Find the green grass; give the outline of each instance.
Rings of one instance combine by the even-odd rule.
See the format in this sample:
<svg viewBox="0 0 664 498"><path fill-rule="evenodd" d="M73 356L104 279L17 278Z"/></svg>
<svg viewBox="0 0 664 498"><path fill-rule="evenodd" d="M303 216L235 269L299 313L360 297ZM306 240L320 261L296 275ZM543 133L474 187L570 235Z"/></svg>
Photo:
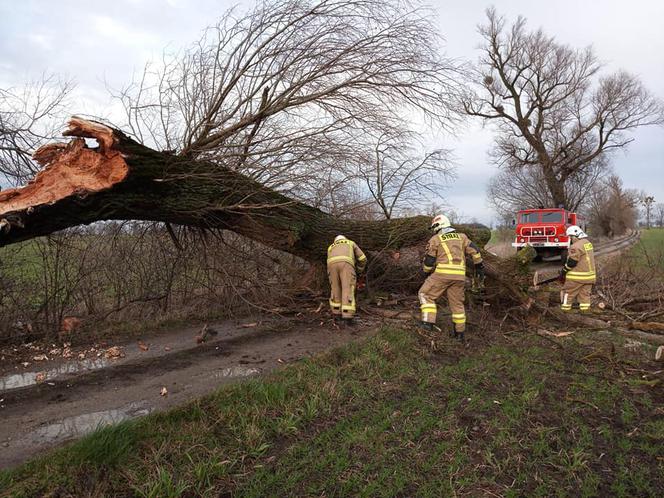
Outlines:
<svg viewBox="0 0 664 498"><path fill-rule="evenodd" d="M630 249L629 256L633 257L641 266L654 267L664 270L664 228L651 228L650 230L642 229L641 234L640 241Z"/></svg>
<svg viewBox="0 0 664 498"><path fill-rule="evenodd" d="M559 350L531 335L510 344L495 344L466 351L443 339L442 353L434 352L413 332L386 328L364 343L351 345L316 358L297 363L267 377L224 388L209 396L180 408L102 430L13 471L0 473L0 487L10 496L72 495L129 496L407 496L495 495L506 496L654 496L664 487L664 430L661 388L638 385L608 363L591 363L581 360L584 346Z"/></svg>
<svg viewBox="0 0 664 498"><path fill-rule="evenodd" d="M31 240L6 247L2 249L2 260L0 263L0 268L5 276L12 279L20 279L33 284L39 283L43 265L42 262L41 249L37 241Z"/></svg>
<svg viewBox="0 0 664 498"><path fill-rule="evenodd" d="M512 242L514 238L515 230L514 228L501 228L491 230L491 237L486 245L489 246L504 242Z"/></svg>

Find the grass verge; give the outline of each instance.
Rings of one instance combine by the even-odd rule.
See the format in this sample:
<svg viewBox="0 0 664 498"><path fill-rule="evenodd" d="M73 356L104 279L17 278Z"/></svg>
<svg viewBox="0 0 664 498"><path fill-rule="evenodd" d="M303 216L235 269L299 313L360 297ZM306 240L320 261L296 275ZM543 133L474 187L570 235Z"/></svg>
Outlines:
<svg viewBox="0 0 664 498"><path fill-rule="evenodd" d="M630 249L629 255L640 267L655 268L664 271L664 228L641 229L640 241Z"/></svg>
<svg viewBox="0 0 664 498"><path fill-rule="evenodd" d="M8 496L295 496L445 496L449 495L546 496L656 496L664 487L664 425L661 387L640 383L614 361L582 360L583 347L559 349L537 337L524 336L515 342L465 350L442 340L443 353L433 352L413 332L384 328L373 338L288 367L265 378L234 385L175 410L106 428L15 470L0 474L0 487Z"/></svg>

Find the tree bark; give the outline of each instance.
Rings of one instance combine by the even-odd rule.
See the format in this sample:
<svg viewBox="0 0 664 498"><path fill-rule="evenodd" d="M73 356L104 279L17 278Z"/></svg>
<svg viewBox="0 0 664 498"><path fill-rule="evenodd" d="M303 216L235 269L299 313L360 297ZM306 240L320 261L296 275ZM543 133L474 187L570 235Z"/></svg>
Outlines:
<svg viewBox="0 0 664 498"><path fill-rule="evenodd" d="M549 164L543 167L545 179L553 201L553 207L559 207L561 206L566 209L571 209L568 205L567 198L565 191L564 183L557 178L553 167Z"/></svg>
<svg viewBox="0 0 664 498"><path fill-rule="evenodd" d="M424 216L376 221L359 221L337 218L286 196L220 164L153 150L134 141L120 131L92 121L72 117L64 136L77 137L66 144L50 144L35 152L35 159L45 167L27 186L0 192L0 247L75 226L106 220L137 220L156 221L205 228L230 230L274 248L285 251L312 262L325 260L327 247L335 235L342 233L357 242L366 251L377 251L424 244L429 235L429 218ZM482 247L490 237L489 229L481 226L458 226L464 232ZM85 138L97 140L98 147L88 148Z"/></svg>

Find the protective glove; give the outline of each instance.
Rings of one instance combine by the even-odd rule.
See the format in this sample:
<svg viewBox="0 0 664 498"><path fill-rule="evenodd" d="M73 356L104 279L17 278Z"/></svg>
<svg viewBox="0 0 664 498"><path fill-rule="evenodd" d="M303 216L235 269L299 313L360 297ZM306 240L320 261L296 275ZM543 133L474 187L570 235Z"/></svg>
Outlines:
<svg viewBox="0 0 664 498"><path fill-rule="evenodd" d="M483 282L485 278L485 272L484 267L482 263L481 263L475 266L475 273L480 282Z"/></svg>
<svg viewBox="0 0 664 498"><path fill-rule="evenodd" d="M567 271L565 269L561 269L559 275L559 279L560 283L565 283Z"/></svg>

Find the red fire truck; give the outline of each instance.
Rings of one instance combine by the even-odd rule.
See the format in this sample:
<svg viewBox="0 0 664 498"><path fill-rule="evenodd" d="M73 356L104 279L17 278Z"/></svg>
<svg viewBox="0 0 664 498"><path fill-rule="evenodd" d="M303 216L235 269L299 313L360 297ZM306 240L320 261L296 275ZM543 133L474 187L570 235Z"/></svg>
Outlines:
<svg viewBox="0 0 664 498"><path fill-rule="evenodd" d="M566 235L566 229L571 225L577 225L584 228L584 224L580 216L573 212L560 208L540 209L527 209L519 211L516 219L512 221L515 226L515 242L511 245L518 250L528 245L532 246L537 252L539 259L548 259L558 256L564 261L567 256L567 249L571 243Z"/></svg>

